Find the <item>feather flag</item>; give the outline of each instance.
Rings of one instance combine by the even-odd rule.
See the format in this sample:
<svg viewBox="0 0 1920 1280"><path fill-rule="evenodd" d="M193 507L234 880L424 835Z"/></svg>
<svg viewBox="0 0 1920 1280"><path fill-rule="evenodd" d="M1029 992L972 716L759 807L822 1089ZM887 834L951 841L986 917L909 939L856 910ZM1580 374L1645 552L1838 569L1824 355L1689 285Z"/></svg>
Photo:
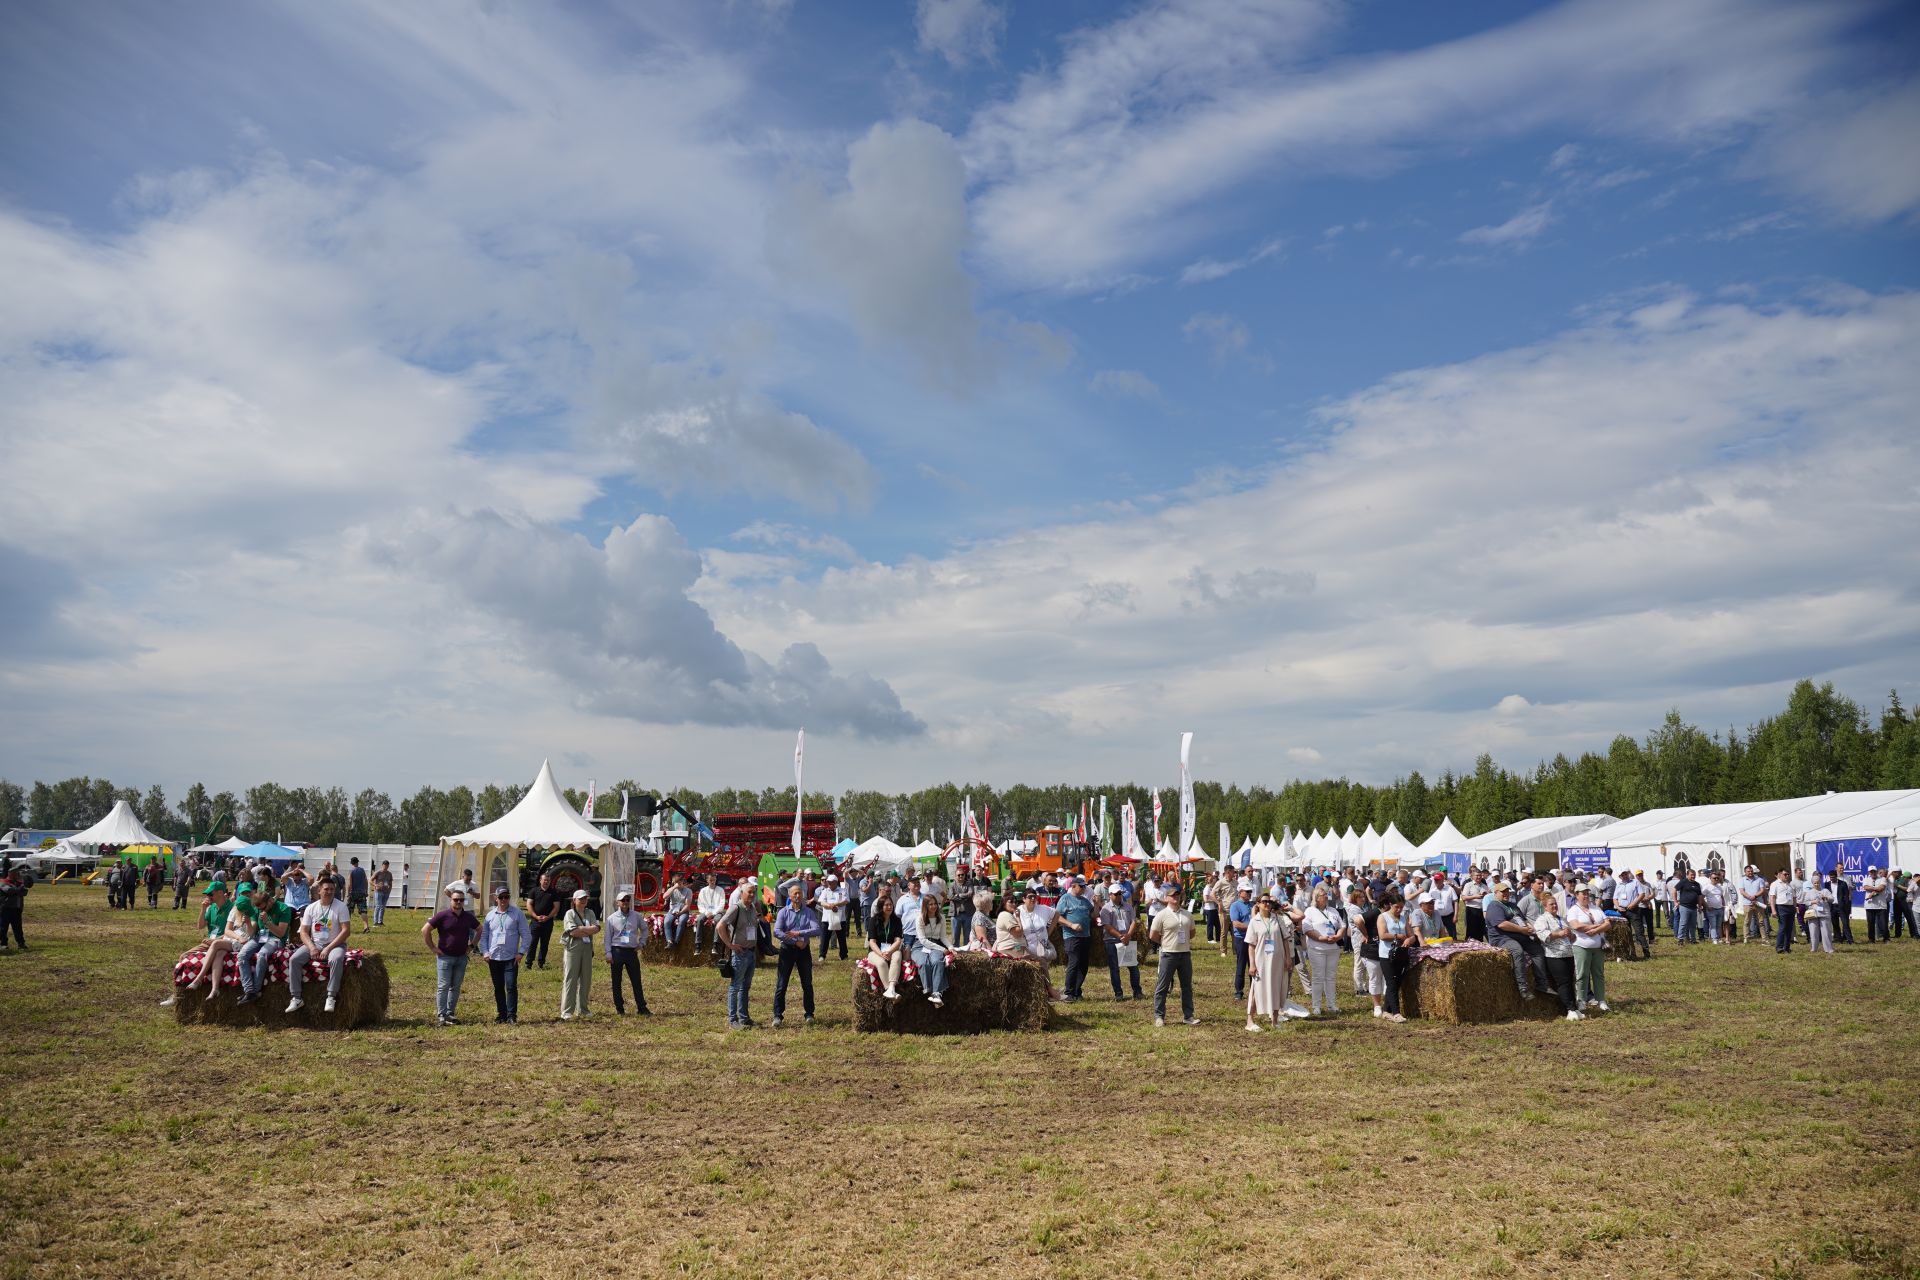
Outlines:
<svg viewBox="0 0 1920 1280"><path fill-rule="evenodd" d="M590 820L593 818L596 805L597 793L597 784L595 780L590 780L582 815Z"/></svg>
<svg viewBox="0 0 1920 1280"><path fill-rule="evenodd" d="M1180 751L1180 785L1177 856L1183 858L1193 843L1196 818L1196 810L1190 766L1190 750L1193 736L1192 732L1182 733Z"/></svg>
<svg viewBox="0 0 1920 1280"><path fill-rule="evenodd" d="M792 833L792 844L793 852L796 857L803 855L802 812L804 807L803 772L804 738L804 728L798 731L794 753L794 772L796 787L796 805Z"/></svg>
<svg viewBox="0 0 1920 1280"><path fill-rule="evenodd" d="M1156 852L1161 842L1161 830L1163 806L1160 792L1156 789L1152 792L1153 836L1153 847Z"/></svg>

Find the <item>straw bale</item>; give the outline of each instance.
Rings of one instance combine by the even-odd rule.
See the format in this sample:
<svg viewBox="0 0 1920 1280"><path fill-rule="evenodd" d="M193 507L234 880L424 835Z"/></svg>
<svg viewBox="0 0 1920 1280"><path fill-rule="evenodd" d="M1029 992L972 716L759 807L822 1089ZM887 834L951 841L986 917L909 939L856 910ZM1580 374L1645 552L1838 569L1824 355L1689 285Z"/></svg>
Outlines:
<svg viewBox="0 0 1920 1280"><path fill-rule="evenodd" d="M975 1034L994 1030L1039 1031L1048 1027L1052 1014L1045 969L1032 961L994 957L972 952L960 952L948 968L949 982L943 1007L932 1006L917 983L900 983L898 1000L890 1001L871 988L866 974L856 967L852 979L856 1030L868 1032L887 1031L914 1034Z"/></svg>
<svg viewBox="0 0 1920 1280"><path fill-rule="evenodd" d="M305 984L306 1006L291 1014L284 1012L291 996L284 979L267 983L260 998L245 1005L237 1004L240 990L222 984L210 999L199 985L190 993L175 987L177 999L173 1007L177 1023L231 1026L298 1027L319 1030L341 1030L381 1024L387 1018L391 986L388 971L381 955L367 955L360 966L347 965L343 971L341 988L334 1013L324 1011L325 981L309 979Z"/></svg>
<svg viewBox="0 0 1920 1280"><path fill-rule="evenodd" d="M1521 1001L1514 979L1511 958L1505 950L1460 952L1446 962L1418 961L1411 966L1401 989L1402 1012L1410 1019L1417 1018L1451 1024L1481 1024L1560 1016L1560 1007L1550 992L1537 992L1532 1000Z"/></svg>

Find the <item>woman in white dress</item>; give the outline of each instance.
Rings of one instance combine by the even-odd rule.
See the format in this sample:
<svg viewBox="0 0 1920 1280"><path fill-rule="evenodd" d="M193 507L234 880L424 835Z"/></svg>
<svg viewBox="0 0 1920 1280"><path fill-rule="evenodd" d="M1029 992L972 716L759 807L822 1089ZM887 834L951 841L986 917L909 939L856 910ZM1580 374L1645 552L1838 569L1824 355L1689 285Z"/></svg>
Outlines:
<svg viewBox="0 0 1920 1280"><path fill-rule="evenodd" d="M1274 1025L1279 1025L1283 1018L1288 962L1289 929L1279 913L1275 899L1271 895L1260 898L1256 906L1256 912L1246 929L1246 943L1248 950L1248 1001L1246 1031L1255 1032L1263 1029L1257 1018L1264 1016Z"/></svg>

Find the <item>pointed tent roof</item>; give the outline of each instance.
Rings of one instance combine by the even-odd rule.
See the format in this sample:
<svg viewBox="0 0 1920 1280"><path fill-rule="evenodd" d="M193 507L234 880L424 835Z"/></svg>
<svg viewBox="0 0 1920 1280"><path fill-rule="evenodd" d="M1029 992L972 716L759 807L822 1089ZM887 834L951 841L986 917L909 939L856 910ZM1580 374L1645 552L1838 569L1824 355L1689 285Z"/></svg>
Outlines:
<svg viewBox="0 0 1920 1280"><path fill-rule="evenodd" d="M527 793L513 809L496 820L458 835L443 837L441 844L507 848L572 847L596 849L620 842L596 828L567 801L551 771L550 763L544 760L540 770Z"/></svg>
<svg viewBox="0 0 1920 1280"><path fill-rule="evenodd" d="M1416 853L1416 846L1398 830L1397 824L1390 822L1388 829L1382 835L1382 844L1385 856L1403 860L1410 857Z"/></svg>
<svg viewBox="0 0 1920 1280"><path fill-rule="evenodd" d="M895 865L907 858L907 851L885 837L877 835L861 843L852 850L846 859L849 866L856 868L863 868L879 863Z"/></svg>
<svg viewBox="0 0 1920 1280"><path fill-rule="evenodd" d="M116 846L145 845L168 846L177 843L156 835L147 829L125 799L116 801L108 815L86 830L66 838L65 843L75 848L97 851L101 846Z"/></svg>
<svg viewBox="0 0 1920 1280"><path fill-rule="evenodd" d="M1270 838L1265 838L1255 848L1250 863L1251 868L1267 869L1276 868L1282 866L1280 847Z"/></svg>
<svg viewBox="0 0 1920 1280"><path fill-rule="evenodd" d="M1367 862L1384 859L1386 852L1382 838L1371 823L1361 835L1359 848L1361 860Z"/></svg>
<svg viewBox="0 0 1920 1280"><path fill-rule="evenodd" d="M1450 817L1443 817L1442 824L1417 848L1416 853L1424 857L1435 856L1446 853L1471 853L1473 844L1451 822Z"/></svg>
<svg viewBox="0 0 1920 1280"><path fill-rule="evenodd" d="M1360 863L1360 837L1350 824L1345 833L1339 837L1339 855L1341 862L1355 864Z"/></svg>
<svg viewBox="0 0 1920 1280"><path fill-rule="evenodd" d="M248 847L248 842L235 835L217 843L196 845L187 851L191 853L222 853L235 852Z"/></svg>

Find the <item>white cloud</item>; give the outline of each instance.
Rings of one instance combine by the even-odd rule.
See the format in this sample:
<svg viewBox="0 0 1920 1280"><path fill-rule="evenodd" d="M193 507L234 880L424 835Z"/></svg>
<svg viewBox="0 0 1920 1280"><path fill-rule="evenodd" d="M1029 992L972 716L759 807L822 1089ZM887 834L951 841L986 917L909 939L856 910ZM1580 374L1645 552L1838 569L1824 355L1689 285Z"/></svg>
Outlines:
<svg viewBox="0 0 1920 1280"><path fill-rule="evenodd" d="M1885 478L1920 474L1909 409L1920 389L1909 355L1920 334L1920 295L1894 294L1764 306L1680 302L1658 325L1610 312L1540 344L1389 378L1326 409L1323 438L1250 485L1095 521L1033 529L935 559L847 567L749 596L718 585L700 598L743 644L770 642L799 626L856 667L911 650L917 663L888 677L943 744L954 734L991 753L1010 778L1045 769L1065 742L1087 769L1128 766L1141 733L1168 731L1174 719L1204 724L1225 773L1247 778L1290 769L1266 754L1275 723L1316 744L1330 770L1375 777L1467 759L1492 743L1489 712L1515 722L1497 738L1504 757L1519 765L1563 747L1580 750L1678 705L1706 720L1772 704L1796 677L1846 675L1866 686L1896 682L1920 636L1920 601L1886 591L1888 581L1920 580L1920 557L1904 533L1920 510L1920 495ZM1060 717L1043 747L1006 731L1002 718L1014 707ZM1518 683L1534 710L1515 720L1511 691Z"/></svg>
<svg viewBox="0 0 1920 1280"><path fill-rule="evenodd" d="M1543 202L1525 208L1503 223L1470 229L1459 236L1461 243L1485 245L1495 247L1523 247L1535 240L1554 220L1551 202Z"/></svg>
<svg viewBox="0 0 1920 1280"><path fill-rule="evenodd" d="M1095 373L1089 383L1089 389L1099 393L1123 396L1146 400L1161 400L1161 389L1146 375L1136 370L1122 370L1102 370Z"/></svg>
<svg viewBox="0 0 1920 1280"><path fill-rule="evenodd" d="M1914 139L1920 135L1920 80L1910 79L1894 88L1850 95L1821 103L1805 120L1786 129L1755 155L1755 167L1775 176L1825 208L1850 219L1870 221L1912 217L1920 211L1920 166L1913 161Z"/></svg>
<svg viewBox="0 0 1920 1280"><path fill-rule="evenodd" d="M976 60L991 60L1005 27L1005 9L986 0L918 0L915 29L921 50L938 53L956 68Z"/></svg>
<svg viewBox="0 0 1920 1280"><path fill-rule="evenodd" d="M1372 173L1404 164L1440 141L1453 148L1548 127L1574 127L1692 147L1723 144L1746 128L1786 116L1843 58L1854 11L1846 6L1764 6L1760 15L1740 0L1572 0L1502 27L1408 52L1301 65L1331 26L1332 6L1310 3L1196 3L1153 6L1072 38L1058 67L1024 76L1015 95L978 113L965 141L969 164L981 187L975 210L985 249L1003 273L1019 283L1084 289L1123 275L1212 226L1208 211L1222 191L1262 174L1325 171ZM1854 166L1839 156L1832 164L1852 175ZM1895 204L1890 193L1868 204Z"/></svg>
<svg viewBox="0 0 1920 1280"><path fill-rule="evenodd" d="M1284 253L1285 243L1284 237L1271 237L1244 256L1230 260L1200 259L1184 268L1179 278L1182 284L1203 283L1226 277L1257 263Z"/></svg>
<svg viewBox="0 0 1920 1280"><path fill-rule="evenodd" d="M1208 344L1215 366L1223 366L1233 360L1242 360L1263 372L1271 372L1271 360L1252 349L1252 334L1244 322L1227 313L1200 312L1192 315L1183 326L1182 332L1189 341L1202 341Z"/></svg>

